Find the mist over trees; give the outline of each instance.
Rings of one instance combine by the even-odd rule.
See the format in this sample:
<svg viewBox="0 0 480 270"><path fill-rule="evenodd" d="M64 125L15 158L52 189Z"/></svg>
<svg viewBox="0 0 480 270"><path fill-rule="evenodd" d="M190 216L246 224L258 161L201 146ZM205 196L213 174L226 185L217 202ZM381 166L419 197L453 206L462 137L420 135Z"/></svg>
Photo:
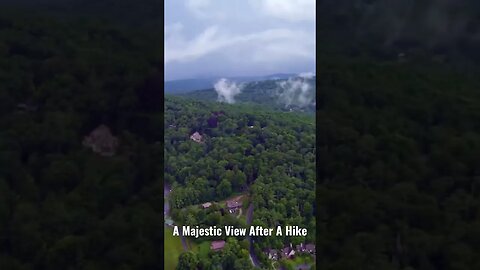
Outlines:
<svg viewBox="0 0 480 270"><path fill-rule="evenodd" d="M233 88L235 95L227 92L232 90L228 87L222 90L209 88L209 89L193 91L185 93L178 93L179 96L187 97L198 100L211 101L216 101L231 103L246 104L252 104L263 105L271 109L279 111L287 111L304 112L312 114L315 110L316 95L315 76L309 77L303 77L296 75L289 76L291 77L280 79L271 79L260 81L246 82L236 85L236 88ZM228 101L224 98L225 91L229 97Z"/></svg>

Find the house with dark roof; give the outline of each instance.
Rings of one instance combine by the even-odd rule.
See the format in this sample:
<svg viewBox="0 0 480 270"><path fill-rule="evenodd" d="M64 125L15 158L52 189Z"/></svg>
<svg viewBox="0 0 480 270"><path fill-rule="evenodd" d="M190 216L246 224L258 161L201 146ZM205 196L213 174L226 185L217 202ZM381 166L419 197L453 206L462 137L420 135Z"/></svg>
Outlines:
<svg viewBox="0 0 480 270"><path fill-rule="evenodd" d="M230 213L234 213L235 212L243 206L241 205L243 205L241 201L231 200L233 201L228 201L226 202L227 208Z"/></svg>
<svg viewBox="0 0 480 270"><path fill-rule="evenodd" d="M296 245L295 249L297 253L301 253L306 251L305 246L303 243L298 244L300 245Z"/></svg>
<svg viewBox="0 0 480 270"><path fill-rule="evenodd" d="M274 260L278 260L278 250L274 249L269 249L265 252L269 259Z"/></svg>
<svg viewBox="0 0 480 270"><path fill-rule="evenodd" d="M212 241L211 243L211 247L210 245L211 250L216 251L221 250L223 249L225 245L225 241L221 240L219 241Z"/></svg>
<svg viewBox="0 0 480 270"><path fill-rule="evenodd" d="M295 250L292 248L288 246L286 247L281 250L281 254L282 258L284 258L288 259L293 258L293 257L295 254Z"/></svg>
<svg viewBox="0 0 480 270"><path fill-rule="evenodd" d="M306 244L305 247L305 251L311 254L315 254L316 248L317 247L313 244Z"/></svg>

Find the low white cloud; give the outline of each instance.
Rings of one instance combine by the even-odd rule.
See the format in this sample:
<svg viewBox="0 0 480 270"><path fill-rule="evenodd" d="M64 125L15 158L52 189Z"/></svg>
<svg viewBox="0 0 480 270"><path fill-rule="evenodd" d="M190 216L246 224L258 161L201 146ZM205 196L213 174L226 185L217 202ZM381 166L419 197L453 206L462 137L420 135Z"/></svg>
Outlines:
<svg viewBox="0 0 480 270"><path fill-rule="evenodd" d="M290 21L315 21L315 7L316 0L251 0L251 3L255 6L259 7L261 11L265 14L276 18L285 20Z"/></svg>
<svg viewBox="0 0 480 270"><path fill-rule="evenodd" d="M219 80L214 84L214 88L218 95L218 100L219 102L223 102L230 103L230 104L235 103L235 96L241 93L242 89L242 85L237 84L228 80L224 78L223 78Z"/></svg>
<svg viewBox="0 0 480 270"><path fill-rule="evenodd" d="M280 102L285 105L285 107L293 106L304 107L310 106L315 104L314 86L308 82L304 78L300 78L289 78L288 80L284 81L277 82L278 88L277 94Z"/></svg>

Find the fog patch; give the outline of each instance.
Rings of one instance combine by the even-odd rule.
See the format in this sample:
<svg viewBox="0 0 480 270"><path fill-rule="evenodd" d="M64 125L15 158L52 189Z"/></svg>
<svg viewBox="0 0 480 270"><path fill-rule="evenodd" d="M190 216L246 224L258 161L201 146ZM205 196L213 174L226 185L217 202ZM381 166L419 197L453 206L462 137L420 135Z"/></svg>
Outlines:
<svg viewBox="0 0 480 270"><path fill-rule="evenodd" d="M218 97L217 100L220 102L225 102L231 104L235 103L235 96L241 93L243 86L242 84L238 84L234 82L232 82L224 78L223 78L219 80L214 84L214 88L217 93Z"/></svg>
<svg viewBox="0 0 480 270"><path fill-rule="evenodd" d="M285 107L290 107L294 106L302 108L314 105L315 103L315 90L313 84L308 82L304 77L297 77L293 78L289 78L288 80L277 82L278 89L277 94L280 103L284 104ZM309 74L308 74L310 78L314 77Z"/></svg>

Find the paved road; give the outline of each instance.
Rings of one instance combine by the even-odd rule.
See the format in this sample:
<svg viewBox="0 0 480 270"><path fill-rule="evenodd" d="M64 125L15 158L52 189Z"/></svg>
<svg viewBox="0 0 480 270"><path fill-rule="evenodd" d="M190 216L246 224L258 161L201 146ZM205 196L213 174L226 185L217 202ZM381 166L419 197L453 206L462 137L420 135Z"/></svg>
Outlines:
<svg viewBox="0 0 480 270"><path fill-rule="evenodd" d="M249 235L247 238L250 244L249 253L250 260L251 260L253 265L258 268L260 268L260 263L254 252L253 245L253 241L251 237ZM247 225L250 225L253 219L253 211L254 209L253 202L251 202L249 207L247 211Z"/></svg>
<svg viewBox="0 0 480 270"><path fill-rule="evenodd" d="M180 236L183 248L184 248L184 251L188 251L188 246L185 238L182 234L181 229L180 231Z"/></svg>
<svg viewBox="0 0 480 270"><path fill-rule="evenodd" d="M171 191L171 190L166 184L164 187L164 217L166 220L169 216L170 207L169 204L168 200L168 196Z"/></svg>

